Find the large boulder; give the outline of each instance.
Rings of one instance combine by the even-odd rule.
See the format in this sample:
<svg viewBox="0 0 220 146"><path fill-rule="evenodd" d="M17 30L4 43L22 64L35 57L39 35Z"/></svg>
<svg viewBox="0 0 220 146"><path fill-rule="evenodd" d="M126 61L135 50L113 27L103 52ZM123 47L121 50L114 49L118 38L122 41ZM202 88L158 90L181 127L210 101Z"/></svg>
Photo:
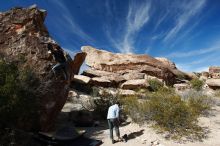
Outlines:
<svg viewBox="0 0 220 146"><path fill-rule="evenodd" d="M148 55L123 54L117 53L113 53L103 50L99 50L90 46L84 46L80 49L87 54L85 61L86 61L86 64L94 70L117 73L123 75L128 72L133 71L150 75L161 79L167 83L167 84L171 84L175 83L177 77L180 76L184 78L188 76L175 68L175 67L171 65L167 65L161 61L158 60ZM137 76L135 79L144 77L141 75L142 76ZM125 76L125 78L131 78L129 76Z"/></svg>
<svg viewBox="0 0 220 146"><path fill-rule="evenodd" d="M215 89L219 89L220 87L220 79L208 79L207 78L206 83L210 88Z"/></svg>
<svg viewBox="0 0 220 146"><path fill-rule="evenodd" d="M46 131L50 130L51 127L58 114L61 110L63 106L66 101L68 94L68 88L70 79L73 74L74 67L78 62L82 62L76 59L81 57L76 57L72 62L66 63L67 69L66 71L70 78L66 80L63 79L62 74L56 80L51 69L56 63L53 58L48 51L57 51L62 59L64 56L64 52L58 44L50 37L48 32L44 24L44 21L47 14L45 10L40 10L35 6L27 8L14 8L9 11L0 14L0 53L4 60L9 61L16 61L20 69L30 68L34 73L39 80L39 84L34 87L33 86L36 97L39 99L40 106L39 110L40 114L39 121L40 129L38 130ZM33 128L31 122L26 124L30 126L29 129ZM76 68L80 68L79 64ZM78 69L74 72L77 73Z"/></svg>

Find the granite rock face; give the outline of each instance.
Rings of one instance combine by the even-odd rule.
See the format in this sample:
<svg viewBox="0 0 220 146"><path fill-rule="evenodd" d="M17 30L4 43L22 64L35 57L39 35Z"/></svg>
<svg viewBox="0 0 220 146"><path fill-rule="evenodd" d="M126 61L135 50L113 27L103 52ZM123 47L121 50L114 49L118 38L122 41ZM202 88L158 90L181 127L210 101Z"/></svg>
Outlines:
<svg viewBox="0 0 220 146"><path fill-rule="evenodd" d="M38 86L34 87L35 89L35 93L40 102L40 120L39 118L40 129L38 130L46 131L50 130L51 126L57 115L61 110L63 106L66 101L68 95L68 91L69 81L74 73L78 73L80 67L85 57L85 53L80 54L72 61L66 62L67 72L69 77L67 80L63 80L61 75L56 79L51 69L57 62L53 58L51 54L47 51L56 51L62 59L64 56L64 52L60 46L50 37L46 27L45 28L44 21L47 14L45 10L39 10L36 6L32 6L28 8L23 8L17 7L10 10L6 12L0 13L0 50L1 58L7 61L14 61L18 63L20 69L24 69L28 66L35 73L40 82Z"/></svg>

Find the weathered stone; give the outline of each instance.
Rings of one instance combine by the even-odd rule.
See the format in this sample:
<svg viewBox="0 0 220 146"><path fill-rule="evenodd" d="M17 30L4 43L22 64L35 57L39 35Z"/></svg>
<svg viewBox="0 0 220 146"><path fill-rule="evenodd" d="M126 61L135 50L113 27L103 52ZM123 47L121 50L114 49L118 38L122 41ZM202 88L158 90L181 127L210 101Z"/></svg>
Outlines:
<svg viewBox="0 0 220 146"><path fill-rule="evenodd" d="M198 79L198 77L195 73L187 72L189 73L185 73L191 78L194 79Z"/></svg>
<svg viewBox="0 0 220 146"><path fill-rule="evenodd" d="M115 73L103 71L91 69L84 71L82 74L86 76L93 77L101 77L103 79L111 81L114 86L117 86L121 83L125 81L125 78L121 75L117 73Z"/></svg>
<svg viewBox="0 0 220 146"><path fill-rule="evenodd" d="M135 91L131 90L127 90L119 89L118 94L124 96L132 95L136 95L137 93Z"/></svg>
<svg viewBox="0 0 220 146"><path fill-rule="evenodd" d="M113 74L113 73L105 71L97 70L93 69L89 69L84 71L83 71L82 75L84 75L93 78L91 77L95 77L108 76Z"/></svg>
<svg viewBox="0 0 220 146"><path fill-rule="evenodd" d="M90 82L91 78L83 75L74 75L74 77L72 81L84 84L88 84Z"/></svg>
<svg viewBox="0 0 220 146"><path fill-rule="evenodd" d="M166 58L160 57L156 57L154 58L162 62L164 65L169 67L173 69L177 69L175 63L171 61Z"/></svg>
<svg viewBox="0 0 220 146"><path fill-rule="evenodd" d="M162 84L163 82L163 80L153 76L147 75L145 73L144 79L149 80L157 80L161 82Z"/></svg>
<svg viewBox="0 0 220 146"><path fill-rule="evenodd" d="M220 73L220 67L218 66L213 66L209 67L209 72L210 74L215 73Z"/></svg>
<svg viewBox="0 0 220 146"><path fill-rule="evenodd" d="M220 79L220 73L212 73L211 76L211 78L216 79Z"/></svg>
<svg viewBox="0 0 220 146"><path fill-rule="evenodd" d="M52 40L49 36L49 34L44 24L45 17L46 15L46 11L40 10L35 6L28 8L14 8L7 12L1 14L0 19L0 53L6 61L14 61L18 63L19 69L24 69L28 67L34 72L36 76L39 80L39 85L36 85L36 87L29 87L34 89L35 94L39 100L40 106L39 110L40 114L39 124L41 128L38 130L46 131L50 130L51 127L58 114L61 110L63 106L66 101L68 94L68 90L69 82L73 73L72 70L80 68L80 64L76 65L78 61L76 58L72 62L66 63L67 71L70 78L63 80L62 75L55 78L51 69L56 63L53 58L48 52L48 50L55 51L60 54L59 58L60 57L64 58L64 52L61 47ZM27 123L28 127L26 125L25 129L29 129L33 128L31 123ZM79 71L74 71L75 74ZM51 47L49 49L49 43Z"/></svg>
<svg viewBox="0 0 220 146"><path fill-rule="evenodd" d="M95 86L107 87L111 87L112 86L112 82L110 80L101 78L102 77L95 77L93 78L92 79L91 84Z"/></svg>
<svg viewBox="0 0 220 146"><path fill-rule="evenodd" d="M208 78L210 74L208 73L210 72L204 72L206 71L202 72L201 71L201 76L203 76L207 78Z"/></svg>
<svg viewBox="0 0 220 146"><path fill-rule="evenodd" d="M86 53L80 52L81 53L77 53L74 57L72 64L71 63L73 73L77 75L79 72L80 68L84 61L86 56Z"/></svg>
<svg viewBox="0 0 220 146"><path fill-rule="evenodd" d="M180 83L182 84L174 84L174 88L179 91L184 91L182 90L190 89L190 85L185 83Z"/></svg>
<svg viewBox="0 0 220 146"><path fill-rule="evenodd" d="M136 80L131 80L124 82L121 86L122 89L133 89L144 88L148 88L150 86L146 79L140 79Z"/></svg>
<svg viewBox="0 0 220 146"><path fill-rule="evenodd" d="M209 77L215 79L220 79L220 67L218 66L212 66L210 67L209 68Z"/></svg>
<svg viewBox="0 0 220 146"><path fill-rule="evenodd" d="M171 65L169 66L162 62L150 56L146 55L125 54L115 53L116 54L107 51L95 49L95 48L88 46L84 46L81 48L83 52L87 53L86 62L86 64L95 70L110 72L117 73L122 75L132 71L135 71L140 73L144 73L162 79L168 84L173 84L175 81L176 77L180 77L187 78L189 77L184 73L178 70L173 66ZM172 66L173 68L170 67Z"/></svg>
<svg viewBox="0 0 220 146"><path fill-rule="evenodd" d="M220 79L208 79L207 78L206 83L210 88L215 89L219 89L220 87Z"/></svg>
<svg viewBox="0 0 220 146"><path fill-rule="evenodd" d="M126 81L127 80L141 79L144 79L145 74L143 73L141 73L134 71L126 73L123 75L123 77Z"/></svg>

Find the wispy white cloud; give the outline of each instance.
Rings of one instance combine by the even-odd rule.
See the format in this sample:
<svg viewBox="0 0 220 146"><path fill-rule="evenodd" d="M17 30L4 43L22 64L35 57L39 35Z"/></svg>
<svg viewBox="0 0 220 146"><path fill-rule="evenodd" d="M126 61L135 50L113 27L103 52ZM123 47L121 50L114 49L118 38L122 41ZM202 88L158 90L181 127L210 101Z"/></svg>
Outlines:
<svg viewBox="0 0 220 146"><path fill-rule="evenodd" d="M202 66L196 67L192 65L186 64L176 64L177 68L182 71L187 72L197 72L208 71L209 67L210 66Z"/></svg>
<svg viewBox="0 0 220 146"><path fill-rule="evenodd" d="M74 19L75 18L71 15L70 11L63 2L64 1L56 0L52 0L54 1L50 1L57 6L59 11L61 11L62 17L63 18L58 20L63 21L60 23L64 25L60 26L61 27L68 27L68 30L72 33L79 37L83 40L87 42L94 42L94 39L89 36L77 23Z"/></svg>
<svg viewBox="0 0 220 146"><path fill-rule="evenodd" d="M167 42L171 41L188 22L190 22L191 19L202 10L203 7L205 6L206 0L190 0L192 1L187 1L187 3L182 3L179 11L181 12L176 15L177 18L174 27L170 29L166 36L165 36L163 41L166 42Z"/></svg>
<svg viewBox="0 0 220 146"><path fill-rule="evenodd" d="M122 33L120 37L116 38L115 39L115 35L114 38L110 31L111 29L112 28L108 27L109 29L106 30L106 34L110 40L111 42L120 52L125 53L131 53L134 51L135 47L134 48L135 38L137 34L149 20L150 16L149 14L150 6L151 6L149 1L145 1L140 3L139 1L130 1L129 3L126 20L124 21L127 23L121 23L122 26L120 27L124 28L124 32ZM111 9L109 8L109 4L106 5L108 12L108 14L111 14ZM117 38L119 41L116 41Z"/></svg>
<svg viewBox="0 0 220 146"><path fill-rule="evenodd" d="M210 53L206 56L204 57L194 58L194 61L187 61L184 63L183 61L181 62L176 63L177 68L181 70L186 71L192 72L192 71L196 72L207 71L210 65L211 66L218 66L218 64L220 60L219 55L217 53L213 52L211 53Z"/></svg>
<svg viewBox="0 0 220 146"><path fill-rule="evenodd" d="M196 56L209 53L218 52L220 51L220 46L213 46L213 47L202 49L195 50L191 51L177 52L172 53L168 55L166 55L166 57L173 58L184 58L189 57Z"/></svg>

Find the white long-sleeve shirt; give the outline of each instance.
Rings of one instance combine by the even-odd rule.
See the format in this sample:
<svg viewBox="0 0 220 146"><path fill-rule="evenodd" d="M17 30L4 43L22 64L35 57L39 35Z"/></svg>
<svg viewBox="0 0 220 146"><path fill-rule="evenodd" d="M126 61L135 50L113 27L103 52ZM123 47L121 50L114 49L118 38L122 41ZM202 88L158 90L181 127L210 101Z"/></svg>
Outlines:
<svg viewBox="0 0 220 146"><path fill-rule="evenodd" d="M117 104L113 104L115 105L110 106L108 110L107 119L110 119L119 118L119 106Z"/></svg>

